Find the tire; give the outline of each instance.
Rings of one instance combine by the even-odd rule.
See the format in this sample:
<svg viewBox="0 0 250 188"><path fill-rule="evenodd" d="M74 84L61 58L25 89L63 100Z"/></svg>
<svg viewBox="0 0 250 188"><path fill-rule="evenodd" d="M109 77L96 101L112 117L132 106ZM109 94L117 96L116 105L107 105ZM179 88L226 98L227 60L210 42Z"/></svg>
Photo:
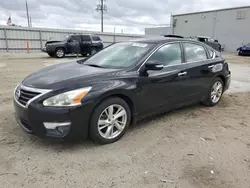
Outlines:
<svg viewBox="0 0 250 188"><path fill-rule="evenodd" d="M241 56L242 56L242 52L243 51L239 50L238 55Z"/></svg>
<svg viewBox="0 0 250 188"><path fill-rule="evenodd" d="M87 56L88 53L83 53L81 54L83 57Z"/></svg>
<svg viewBox="0 0 250 188"><path fill-rule="evenodd" d="M123 99L117 97L113 97L107 99L102 102L95 108L90 121L90 138L94 141L100 144L109 144L114 142L120 139L125 133L130 123L131 119L131 113L130 109L128 105ZM109 110L110 108L114 109L110 112ZM118 117L117 119L112 117L115 117L114 116ZM113 115L111 116L107 116L111 114ZM118 123L119 121L119 125L115 124ZM117 113L118 109L120 109L119 112L118 111ZM123 115L119 117L118 118L119 115ZM117 125L119 128L118 130ZM110 119L108 118L111 117ZM118 112L118 116L117 115Z"/></svg>
<svg viewBox="0 0 250 188"><path fill-rule="evenodd" d="M95 48L91 48L90 56L91 55L93 55L97 53L97 49Z"/></svg>
<svg viewBox="0 0 250 188"><path fill-rule="evenodd" d="M207 95L207 96L206 100L202 102L203 105L212 107L213 106L217 105L221 99L224 89L224 83L220 78L216 78L213 82Z"/></svg>
<svg viewBox="0 0 250 188"><path fill-rule="evenodd" d="M62 48L58 48L55 50L55 54L54 52L55 57L59 58L63 58L65 55L65 50Z"/></svg>
<svg viewBox="0 0 250 188"><path fill-rule="evenodd" d="M47 54L51 57L54 57L54 53L49 53Z"/></svg>

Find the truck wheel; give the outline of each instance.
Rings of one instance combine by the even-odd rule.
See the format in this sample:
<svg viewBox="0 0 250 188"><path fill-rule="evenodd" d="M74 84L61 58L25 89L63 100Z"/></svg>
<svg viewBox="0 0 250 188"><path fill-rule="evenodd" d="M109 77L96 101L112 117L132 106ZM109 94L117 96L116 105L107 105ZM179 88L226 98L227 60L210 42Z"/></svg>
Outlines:
<svg viewBox="0 0 250 188"><path fill-rule="evenodd" d="M87 53L81 53L81 55L85 57L86 55L87 57Z"/></svg>
<svg viewBox="0 0 250 188"><path fill-rule="evenodd" d="M96 48L91 48L91 50L90 55L94 55L96 52L97 54L97 52Z"/></svg>
<svg viewBox="0 0 250 188"><path fill-rule="evenodd" d="M65 55L65 50L62 48L57 48L55 51L55 56L58 58L63 58Z"/></svg>

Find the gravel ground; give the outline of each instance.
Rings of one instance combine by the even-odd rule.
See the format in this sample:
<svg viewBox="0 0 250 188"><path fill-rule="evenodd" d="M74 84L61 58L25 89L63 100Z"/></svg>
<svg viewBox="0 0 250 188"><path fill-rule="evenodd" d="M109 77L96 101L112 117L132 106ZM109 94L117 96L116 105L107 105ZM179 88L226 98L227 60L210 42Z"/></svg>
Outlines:
<svg viewBox="0 0 250 188"><path fill-rule="evenodd" d="M62 143L54 141L43 140L23 132L18 126L13 116L12 97L14 87L28 74L49 65L66 61L74 61L75 57L65 58L60 60L47 57L45 54L0 54L0 165L0 188L23 187L27 188L64 187L78 188L82 187L97 188L106 187L123 188L138 187L145 188L149 187L188 188L245 188L250 187L250 87L250 57L239 57L234 54L224 54L232 70L232 85L229 91L225 93L218 106L209 108L198 105L177 110L170 113L145 120L130 128L125 136L119 141L113 144L101 146L97 145L90 141L81 141L73 143Z"/></svg>

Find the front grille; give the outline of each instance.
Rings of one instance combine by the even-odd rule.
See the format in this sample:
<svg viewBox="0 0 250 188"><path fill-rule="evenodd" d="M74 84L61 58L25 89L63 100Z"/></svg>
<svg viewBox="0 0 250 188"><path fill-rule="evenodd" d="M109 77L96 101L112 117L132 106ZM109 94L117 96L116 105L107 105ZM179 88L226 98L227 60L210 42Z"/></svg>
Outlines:
<svg viewBox="0 0 250 188"><path fill-rule="evenodd" d="M37 96L41 94L42 93L27 91L29 90L20 89L20 97L17 99L19 103L20 103L25 106L26 106L27 103L32 99Z"/></svg>
<svg viewBox="0 0 250 188"><path fill-rule="evenodd" d="M32 129L28 122L22 118L21 117L20 121L23 127L24 127L30 131L32 130Z"/></svg>

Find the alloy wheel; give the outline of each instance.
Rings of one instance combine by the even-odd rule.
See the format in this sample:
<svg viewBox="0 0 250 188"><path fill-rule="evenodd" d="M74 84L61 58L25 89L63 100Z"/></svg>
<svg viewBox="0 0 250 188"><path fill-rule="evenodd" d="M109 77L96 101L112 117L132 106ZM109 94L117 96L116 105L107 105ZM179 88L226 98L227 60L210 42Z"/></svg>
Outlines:
<svg viewBox="0 0 250 188"><path fill-rule="evenodd" d="M127 123L127 113L125 109L120 105L116 104L113 104L104 109L100 116L98 120L98 131L101 136L106 139L113 139L119 136L123 131L124 130Z"/></svg>
<svg viewBox="0 0 250 188"><path fill-rule="evenodd" d="M97 53L96 49L92 49L91 51L91 55L95 55L93 54Z"/></svg>
<svg viewBox="0 0 250 188"><path fill-rule="evenodd" d="M213 86L212 88L211 95L211 100L213 103L217 103L220 99L222 95L223 90L223 86L221 82L220 81L216 81Z"/></svg>
<svg viewBox="0 0 250 188"><path fill-rule="evenodd" d="M64 56L64 50L62 49L58 49L56 52L57 57L61 58L62 57Z"/></svg>

